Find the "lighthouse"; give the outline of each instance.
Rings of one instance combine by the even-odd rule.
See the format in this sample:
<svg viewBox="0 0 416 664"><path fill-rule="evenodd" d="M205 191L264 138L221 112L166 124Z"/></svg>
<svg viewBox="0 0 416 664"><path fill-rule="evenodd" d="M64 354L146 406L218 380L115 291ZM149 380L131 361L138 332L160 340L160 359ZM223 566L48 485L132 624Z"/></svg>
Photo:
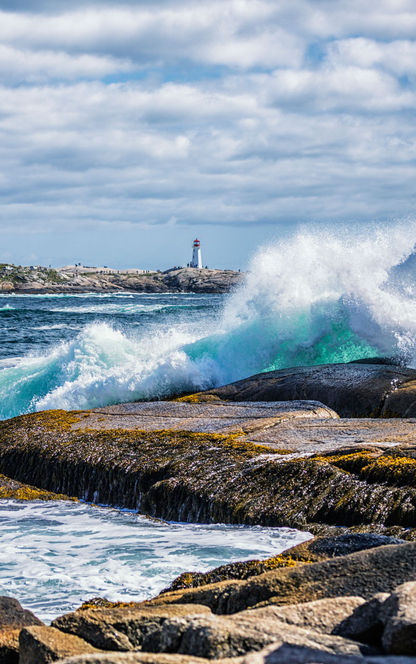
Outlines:
<svg viewBox="0 0 416 664"><path fill-rule="evenodd" d="M202 262L201 253L200 242L197 238L193 242L193 248L192 259L189 267L201 269L202 267Z"/></svg>

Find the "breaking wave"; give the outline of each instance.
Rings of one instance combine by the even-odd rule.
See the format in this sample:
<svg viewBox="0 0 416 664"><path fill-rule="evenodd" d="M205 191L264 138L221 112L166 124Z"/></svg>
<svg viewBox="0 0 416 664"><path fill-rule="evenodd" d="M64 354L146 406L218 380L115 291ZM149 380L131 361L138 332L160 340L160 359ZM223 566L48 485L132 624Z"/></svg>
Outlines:
<svg viewBox="0 0 416 664"><path fill-rule="evenodd" d="M386 230L366 228L366 234L351 239L346 233L299 232L296 236L260 250L253 259L244 285L227 299L222 315L214 320L208 332L206 322L199 324L197 311L195 326L164 326L136 334L125 332L108 323L95 322L85 326L74 340L62 343L43 355L23 357L0 371L0 417L8 417L24 412L48 408L84 408L131 400L160 398L176 393L199 390L242 378L254 373L291 366L344 362L372 356L394 356L414 366L416 355L416 270L413 252L416 224L408 223Z"/></svg>

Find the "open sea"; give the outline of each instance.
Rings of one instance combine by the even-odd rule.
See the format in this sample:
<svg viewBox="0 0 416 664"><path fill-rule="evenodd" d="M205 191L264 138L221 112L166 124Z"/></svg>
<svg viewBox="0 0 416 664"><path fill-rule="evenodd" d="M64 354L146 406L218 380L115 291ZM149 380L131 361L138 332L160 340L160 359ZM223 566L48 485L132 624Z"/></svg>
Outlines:
<svg viewBox="0 0 416 664"><path fill-rule="evenodd" d="M49 408L80 409L140 399L157 399L180 393L205 389L259 372L292 366L339 362L377 356L392 357L416 367L416 264L413 248L415 233L399 226L385 231L376 230L356 238L306 232L258 252L252 261L245 285L229 295L128 293L63 295L0 295L0 419ZM71 609L92 596L101 594L111 599L141 599L157 593L182 571L205 570L231 560L272 555L304 539L307 535L288 530L158 523L131 513L81 504L21 504L11 501L0 502L0 594L13 595L45 619Z"/></svg>

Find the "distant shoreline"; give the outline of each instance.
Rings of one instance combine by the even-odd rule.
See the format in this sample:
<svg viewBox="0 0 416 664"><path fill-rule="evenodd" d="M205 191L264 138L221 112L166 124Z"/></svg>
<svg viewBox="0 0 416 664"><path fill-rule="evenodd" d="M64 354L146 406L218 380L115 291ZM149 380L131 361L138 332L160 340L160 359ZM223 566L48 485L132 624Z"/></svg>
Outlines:
<svg viewBox="0 0 416 664"><path fill-rule="evenodd" d="M184 293L188 292L217 294L226 293L243 282L244 277L243 273L230 270L183 268L174 269L163 272L136 272L130 271L100 272L99 267L96 272L91 271L85 272L70 272L40 267L32 268L6 265L2 264L0 268L0 294L48 294L107 293L126 291L141 293Z"/></svg>

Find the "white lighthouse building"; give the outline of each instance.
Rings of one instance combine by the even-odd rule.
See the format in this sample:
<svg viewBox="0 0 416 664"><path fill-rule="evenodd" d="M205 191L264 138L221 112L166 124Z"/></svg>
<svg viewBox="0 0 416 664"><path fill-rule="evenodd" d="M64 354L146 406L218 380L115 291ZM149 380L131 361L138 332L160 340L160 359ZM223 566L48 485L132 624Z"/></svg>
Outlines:
<svg viewBox="0 0 416 664"><path fill-rule="evenodd" d="M201 269L202 267L202 260L201 253L200 242L197 238L193 242L193 248L192 259L189 267Z"/></svg>

